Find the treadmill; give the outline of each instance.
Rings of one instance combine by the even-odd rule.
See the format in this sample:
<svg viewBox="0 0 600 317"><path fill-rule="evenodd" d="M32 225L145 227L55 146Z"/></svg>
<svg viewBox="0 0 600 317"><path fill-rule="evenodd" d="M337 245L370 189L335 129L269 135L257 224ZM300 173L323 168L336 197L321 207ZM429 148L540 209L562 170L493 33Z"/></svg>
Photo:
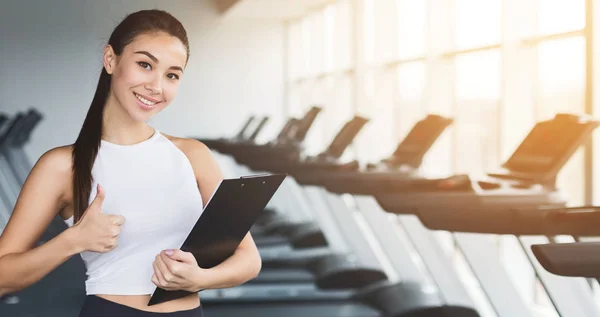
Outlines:
<svg viewBox="0 0 600 317"><path fill-rule="evenodd" d="M323 205L318 213L321 225L326 223L328 228L324 232L330 238L327 250L321 250L310 249L306 252L276 249L267 251L261 250L263 261L263 270L256 279L248 284L270 284L260 288L264 293L260 292L256 287L236 287L237 298L252 298L256 300L262 297L269 297L271 301L278 299L286 300L302 298L317 297L323 300L327 296L347 296L347 292L336 293L319 291L315 288L327 290L344 290L360 288L386 279L385 274L379 270L377 263L366 264L373 261L357 261L350 250L356 250L357 244L350 245L345 241L358 239L352 236L357 232L346 233L344 237L329 210L322 209ZM333 140L331 145L343 147L341 149L336 148L335 152L342 152L352 141L366 122L365 118L357 117L346 124L342 130ZM288 283L279 290L271 284ZM333 146L327 149L332 150Z"/></svg>
<svg viewBox="0 0 600 317"><path fill-rule="evenodd" d="M520 245L541 279L558 311L563 315L598 316L598 308L593 303L595 299L591 293L590 286L585 278L599 279L600 275L598 251L600 251L600 243L596 241L581 242L586 239L596 239L600 234L600 206L580 206L578 207L551 207L506 209L502 220L500 211L493 217L501 220L502 225L497 226L494 231L519 236ZM480 227L472 226L462 226L458 228L451 226L451 230L457 229L463 232L471 232L480 233L484 231ZM577 242L564 242L558 241L557 236L569 236L569 240ZM482 210L469 210L470 214L479 214ZM432 227L442 227L442 224L432 223ZM461 215L468 216L464 211Z"/></svg>
<svg viewBox="0 0 600 317"><path fill-rule="evenodd" d="M223 154L230 155L240 164L245 164L239 160L247 158L251 159L263 156L275 157L273 156L283 157L296 156L302 149L302 143L310 128L322 109L317 106L312 106L301 119L292 118L286 123L276 139L265 144L258 144L251 142L239 142L234 144L230 147L218 151Z"/></svg>
<svg viewBox="0 0 600 317"><path fill-rule="evenodd" d="M357 165L332 166L322 179L322 183L328 191L341 194L350 193L357 195L373 195L385 189L387 183L394 180L403 179L411 180L423 177L419 171L425 155L431 148L442 134L452 123L452 119L433 114L429 114L415 125L397 147L391 156L375 163L369 163L360 170Z"/></svg>
<svg viewBox="0 0 600 317"><path fill-rule="evenodd" d="M411 182L401 181L388 183L390 190L376 195L377 202L388 212L403 215L408 214L417 215L424 225L433 230L445 230L454 232L454 241L465 257L498 316L531 316L531 312L518 294L497 253L493 239L489 234L524 234L532 228L515 219L513 209L534 209L544 207L563 207L566 203L564 195L555 186L556 175L574 153L590 136L599 123L591 118L567 114L557 114L555 118L537 123L513 154L503 165L501 170L477 178L466 175L457 175L441 179L424 179ZM587 316L598 316L594 313L590 315L584 301L578 308L568 304L572 299L559 286L547 289L560 314ZM551 283L547 275L538 274L543 284ZM532 243L521 236L520 243ZM474 235L473 231L487 234Z"/></svg>
<svg viewBox="0 0 600 317"><path fill-rule="evenodd" d="M247 169L240 169L237 162L233 160L228 156L237 152L238 160L240 155L256 157L263 157L284 156L284 158L295 155L301 151L302 147L302 143L308 131L321 110L319 107L312 107L303 118L299 119L291 118L285 125L279 134L276 139L266 144L255 144L254 139L242 140L238 140L228 143L226 149L222 146L219 152L216 156L225 174L235 177L252 172ZM251 230L257 246L264 246L275 245L289 242L285 237L274 235L283 233L282 227L277 226L277 222L281 220L283 213L275 210L271 207L275 202L284 203L287 199L287 197L282 198L280 193L273 198L268 207ZM301 227L285 228L297 231L302 231Z"/></svg>
<svg viewBox="0 0 600 317"><path fill-rule="evenodd" d="M225 173L232 177L236 177L248 174L248 170L240 170L238 163L232 159L232 155L240 159L240 154L247 157L267 156L270 157L283 157L294 156L301 152L302 148L302 144L309 130L322 109L317 106L312 106L301 119L291 118L287 121L283 128L274 140L265 144L257 144L253 142L242 141L230 142L224 147L220 147L216 156ZM271 201L251 231L255 238L256 245L264 245L281 243L281 237L260 237L264 232L257 227L261 224L274 221L282 215L271 207L276 201L285 205L293 206L285 202L289 199L282 194L277 194ZM282 185L285 187L287 182Z"/></svg>
<svg viewBox="0 0 600 317"><path fill-rule="evenodd" d="M9 162L14 174L18 179L20 187L24 184L27 177L33 166L29 159L26 155L23 148L26 143L29 142L31 134L35 128L41 121L43 117L36 109L30 109L22 118L22 120L17 124L15 124L5 137L7 139L0 151L2 151Z"/></svg>
<svg viewBox="0 0 600 317"><path fill-rule="evenodd" d="M570 277L580 277L600 279L600 269L594 266L600 262L597 251L600 251L600 243L596 241L584 241L588 239L596 240L600 235L600 206L579 206L577 207L542 207L534 209L513 209L508 211L515 222L521 223L516 231L516 235L544 235L547 239L546 243L537 242L531 245L531 253L539 262L542 268L555 275ZM571 242L560 242L555 237L564 235L571 236Z"/></svg>
<svg viewBox="0 0 600 317"><path fill-rule="evenodd" d="M7 182L2 173L0 173L0 231L0 235L1 235L10 218L11 213L13 208L9 201L8 192ZM0 112L0 135L3 135L7 124L9 120L8 116ZM9 294L0 297L0 303L7 301L11 301L16 299ZM2 159L0 155L0 160Z"/></svg>
<svg viewBox="0 0 600 317"><path fill-rule="evenodd" d="M215 151L219 151L220 146L226 143L230 142L234 142L238 140L243 140L247 138L247 133L251 125L255 121L255 116L249 116L247 120L244 123L242 127L235 136L228 138L223 137L214 139L212 138L195 138L196 140L201 142L211 149Z"/></svg>
<svg viewBox="0 0 600 317"><path fill-rule="evenodd" d="M321 109L313 106L301 120L292 118L286 124L275 140L269 144L270 148L260 147L255 148L255 151L239 151L234 158L237 164L241 160L246 160L250 161L254 160L267 159L272 160L279 159L286 161L299 155L302 150L302 144L310 128L313 124ZM285 215L281 212L264 214L256 223L251 231L253 235L258 237L257 244L262 246L279 244L288 242L286 237L302 235L301 232L305 231L306 224L287 226L286 219L289 219L290 214ZM322 238L314 242L308 242L312 246L316 246L324 243ZM251 172L247 168L245 172Z"/></svg>
<svg viewBox="0 0 600 317"><path fill-rule="evenodd" d="M6 300L0 300L0 316L15 316L76 317L81 309L85 298L85 267L80 257L74 256L58 267L52 272L36 283L25 289L6 296ZM0 137L0 192L4 192L6 187L11 187L11 192L5 193L9 198L9 213L12 213L23 179L23 172L27 167L31 168L29 161L22 148L29 139L31 133L41 120L41 116L37 111L33 110L26 113L19 113L12 118L8 127ZM67 227L58 215L51 223L49 227L43 234L38 244L51 239L63 231ZM16 193L12 192L16 188Z"/></svg>
<svg viewBox="0 0 600 317"><path fill-rule="evenodd" d="M354 138L360 131L367 121L366 119L356 116L344 125L340 131L335 137L328 148L316 157L302 158L298 157L285 160L281 158L277 159L263 158L248 162L249 167L258 171L266 171L273 172L277 170L283 173L287 173L297 177L295 170L302 169L309 173L313 173L315 169L326 165L326 162L337 160L350 144ZM318 213L313 213L318 220L318 223L314 221L308 223L286 223L283 217L274 222L263 227L268 227L282 228L279 232L297 233L290 228L302 228L302 235L292 234L288 236L290 244L295 248L302 249L328 245L324 232L320 230L319 223L322 224L327 220L320 217ZM315 206L309 206L310 210ZM330 236L329 240L335 239Z"/></svg>
<svg viewBox="0 0 600 317"><path fill-rule="evenodd" d="M302 157L272 158L266 157L253 160L246 159L246 163L252 170L261 171L265 171L290 174L294 176L295 180L302 184L303 175L311 175L307 178L314 178L316 170L324 173L332 165L339 166L338 162L341 156L367 122L368 120L359 116L355 116L352 120L348 121L341 129L324 151L315 157ZM308 220L297 222L285 217L279 217L277 220L262 225L262 230L267 233L286 234L293 247L302 248L322 246L326 246L326 239L319 227L314 221ZM352 162L344 165L352 166L356 163Z"/></svg>
<svg viewBox="0 0 600 317"><path fill-rule="evenodd" d="M10 217L13 207L12 200L9 196L10 190L7 179L4 174L8 173L9 167L5 164L7 163L1 154L0 155L0 198L1 202L0 207L0 233L3 231ZM0 135L3 135L4 131L9 123L9 118L4 114L0 114Z"/></svg>
<svg viewBox="0 0 600 317"><path fill-rule="evenodd" d="M353 214L358 213L371 230L379 244L373 247L377 253L385 254L381 261L392 267L392 272L388 274L393 281L409 279L423 283L431 289L437 289L440 295L440 301L447 305L459 306L471 310L475 305L453 267L449 264L442 248L421 223L412 219L398 219L397 222L382 210L372 196L385 189L385 183L391 179L403 179L408 180L422 178L419 169L425 155L453 120L438 115L430 114L418 122L401 142L391 156L376 163L369 164L363 169L351 171L343 164L339 165L331 164L326 171L326 177L321 177L316 173L312 180L307 176L301 176L301 183L323 186L331 193L346 194L344 200ZM415 263L415 251L423 260L424 269ZM400 225L409 235L405 236L397 229Z"/></svg>
<svg viewBox="0 0 600 317"><path fill-rule="evenodd" d="M16 133L20 127L24 125L25 118L23 113L17 113L7 122L7 126L0 137L0 173L3 179L5 179L6 192L6 196L8 200L9 210L13 209L21 189L22 184L19 175L15 174L15 167L11 166L11 162L8 155L9 149L13 140L16 136Z"/></svg>
<svg viewBox="0 0 600 317"><path fill-rule="evenodd" d="M581 241L587 237L595 237L600 236L600 207L547 207L543 206L538 208L508 208L503 210L498 208L493 209L488 222L496 222L495 226L479 226L477 222L471 222L470 218L477 218L488 211L473 209L461 210L457 212L457 220L462 219L465 223L457 227L456 222L444 223L443 219L437 220L430 219L425 222L427 226L436 229L444 228L449 231L475 234L481 236L491 230L493 234L502 234L515 235L520 246L547 292L559 315L564 316L600 316L600 312L590 286L586 280L582 278L574 279L561 276L596 278L600 278L600 271L596 265L600 263L598 254L593 251L600 251L599 242L583 242L559 243L557 236L571 236L569 240ZM447 213L453 213L457 210L448 209Z"/></svg>
<svg viewBox="0 0 600 317"><path fill-rule="evenodd" d="M407 179L416 177L416 169L421 163L423 157L450 123L452 120L436 115L429 115L417 124L397 148L391 157L385 159L379 164L368 165L365 170L358 171L358 162L338 163L335 159L342 155L344 148L337 148L336 144L348 145L351 139L347 138L346 142L335 140L326 152L318 156L321 160L316 159L304 162L300 161L284 162L280 161L268 167L264 160L252 166L258 165L270 171L284 172L289 174L301 185L326 187L330 192L339 193L351 192L355 194L375 194L376 182L389 179L391 175L394 179L399 177ZM304 231L305 236L315 237L322 233L318 227L314 227L312 232ZM339 204L339 200L333 201L329 198L325 198L330 205ZM343 137L345 133L343 128L338 137ZM353 137L356 132L347 132ZM294 244L298 248L302 248L302 245ZM384 165L389 171L384 172Z"/></svg>
<svg viewBox="0 0 600 317"><path fill-rule="evenodd" d="M206 146L215 151L219 151L227 146L232 143L250 141L254 140L267 123L269 119L267 116L263 117L258 124L254 129L254 131L250 133L250 128L252 124L255 120L255 116L250 116L245 122L239 132L234 136L230 138L207 139L201 138L197 138L195 139L205 144Z"/></svg>
<svg viewBox="0 0 600 317"><path fill-rule="evenodd" d="M557 243L555 239L550 238L548 243L538 243L531 246L532 252L543 268L553 274L568 277L581 277L600 280L600 270L597 265L600 264L600 259L598 255L600 250L600 241L584 241L588 239L596 240L600 235L600 206L580 206L578 207L552 208L546 208L536 211L544 214L541 226L547 236L566 235L572 236L574 242L565 242Z"/></svg>
<svg viewBox="0 0 600 317"><path fill-rule="evenodd" d="M203 300L204 308L208 315L223 316L227 314L241 314L253 316L271 316L285 314L295 316L305 316L309 315L324 316L441 316L478 316L477 312L471 308L457 305L447 305L441 295L436 291L418 281L408 279L401 281L390 281L373 284L359 290L351 296L336 299L306 300L290 302L274 302L270 301L264 302L227 302L216 305L210 301ZM308 172L299 162L292 162L293 166ZM315 187L314 195L311 196L313 202L318 199ZM315 160L307 162L311 166L318 166ZM317 169L312 175L317 175L321 171ZM322 166L329 165L326 160ZM345 218L352 218L348 213ZM278 166L274 168L284 168L284 166ZM326 202L331 203L332 199Z"/></svg>

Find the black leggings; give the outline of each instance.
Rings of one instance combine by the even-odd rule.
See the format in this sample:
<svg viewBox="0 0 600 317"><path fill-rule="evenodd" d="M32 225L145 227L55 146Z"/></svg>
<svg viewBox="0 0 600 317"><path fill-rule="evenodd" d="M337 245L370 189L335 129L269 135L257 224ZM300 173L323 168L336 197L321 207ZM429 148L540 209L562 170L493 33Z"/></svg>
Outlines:
<svg viewBox="0 0 600 317"><path fill-rule="evenodd" d="M81 311L78 317L157 317L161 316L170 317L203 317L201 306L193 309L165 313L159 312L153 312L145 311L110 301L94 295L87 295Z"/></svg>

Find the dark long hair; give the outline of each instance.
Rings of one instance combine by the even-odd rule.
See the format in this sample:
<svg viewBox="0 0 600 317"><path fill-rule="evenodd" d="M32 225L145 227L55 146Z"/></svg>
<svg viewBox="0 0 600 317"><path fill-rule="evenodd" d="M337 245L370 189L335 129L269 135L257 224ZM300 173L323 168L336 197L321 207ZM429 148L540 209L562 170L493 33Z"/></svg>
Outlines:
<svg viewBox="0 0 600 317"><path fill-rule="evenodd" d="M102 123L105 104L108 98L111 87L111 76L103 66L99 79L96 91L78 137L73 146L72 154L73 160L73 189L74 211L74 224L79 220L89 205L89 197L91 192L92 178L91 171L101 143L102 129ZM149 33L164 32L179 39L187 49L187 56L189 60L189 44L186 32L181 23L169 13L159 10L143 10L128 15L115 28L108 41L117 56L121 55L125 47L140 35Z"/></svg>

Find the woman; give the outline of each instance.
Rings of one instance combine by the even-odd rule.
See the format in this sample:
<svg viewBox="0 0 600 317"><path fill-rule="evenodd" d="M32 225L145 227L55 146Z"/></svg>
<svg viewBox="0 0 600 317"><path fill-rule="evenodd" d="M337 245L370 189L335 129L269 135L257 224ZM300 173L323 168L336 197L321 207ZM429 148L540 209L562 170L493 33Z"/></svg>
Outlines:
<svg viewBox="0 0 600 317"><path fill-rule="evenodd" d="M245 237L234 254L222 264L210 269L200 268L192 255L177 249L184 241L222 178L221 172L206 146L197 141L165 135L145 122L166 107L175 97L189 57L189 44L185 30L179 21L165 11L145 10L128 15L115 29L104 49L102 70L96 92L76 142L72 145L55 148L43 154L35 165L23 187L11 218L0 238L0 295L22 289L38 281L73 255L80 254L87 267L86 298L80 317L100 316L202 316L198 294L151 306L146 305L155 287L196 292L203 289L230 287L243 283L257 275L261 265L259 254L250 234ZM37 241L58 212L70 227L43 245L35 247Z"/></svg>

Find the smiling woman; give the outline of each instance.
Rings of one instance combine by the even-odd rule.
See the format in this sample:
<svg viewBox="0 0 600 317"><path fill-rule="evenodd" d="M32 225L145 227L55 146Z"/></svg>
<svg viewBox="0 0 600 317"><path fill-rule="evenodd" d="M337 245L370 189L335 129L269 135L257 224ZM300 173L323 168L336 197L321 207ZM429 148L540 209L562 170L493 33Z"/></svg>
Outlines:
<svg viewBox="0 0 600 317"><path fill-rule="evenodd" d="M146 116L152 116L166 107L174 98L177 92L184 67L187 62L187 47L180 39L162 31L139 35L128 45L124 49L122 54L116 55L111 45L106 46L104 54L104 62L107 73L111 75L113 84L112 90L113 94L109 96L107 110L111 108L110 103L119 102L130 116L138 121L145 121L150 119ZM140 108L145 111L139 113Z"/></svg>
<svg viewBox="0 0 600 317"><path fill-rule="evenodd" d="M139 101L140 101L140 105L143 109L148 110L154 109L155 105L162 102L162 100L153 98L143 94L134 92L134 94ZM168 69L176 71L175 73L170 73L166 76L170 79L177 81L179 80L183 72L183 68L179 66L172 66ZM135 54L141 54L146 56L151 59L154 64L159 64L159 59L150 53L146 51L136 51ZM144 61L140 61L136 63L141 67L149 71L152 71L152 64ZM170 37L167 35L163 35L163 37Z"/></svg>
<svg viewBox="0 0 600 317"><path fill-rule="evenodd" d="M86 292L87 296L79 316L154 316L158 313L165 316L201 316L202 312L197 294L148 307L150 296L156 288L196 292L202 289L229 287L243 283L257 275L261 267L260 257L250 234L246 236L234 254L223 263L210 269L200 268L192 254L176 249L181 246L223 176L207 147L198 141L169 136L148 125L147 121L166 107L175 99L189 56L189 45L186 32L181 23L167 12L156 10L145 10L128 15L114 30L103 52L103 67L94 97L75 144L50 149L39 159L23 187L12 215L0 238L0 294L21 290L37 282L72 256L80 254L87 268ZM53 239L36 248L36 242L58 212L69 228Z"/></svg>

